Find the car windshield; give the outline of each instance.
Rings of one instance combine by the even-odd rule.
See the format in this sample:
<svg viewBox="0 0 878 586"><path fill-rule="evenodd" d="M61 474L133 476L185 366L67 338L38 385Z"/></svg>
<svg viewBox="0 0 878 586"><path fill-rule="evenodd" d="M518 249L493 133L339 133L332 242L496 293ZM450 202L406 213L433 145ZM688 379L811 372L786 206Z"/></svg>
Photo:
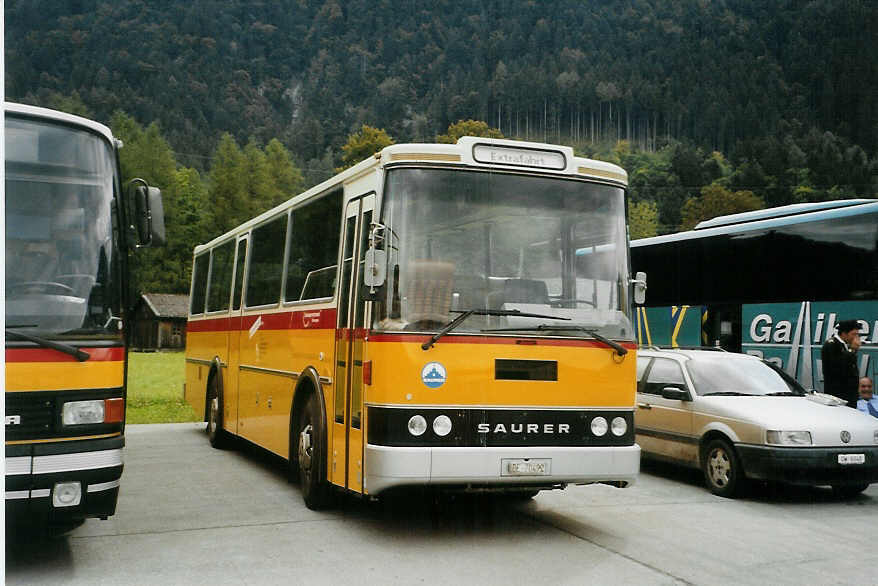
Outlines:
<svg viewBox="0 0 878 586"><path fill-rule="evenodd" d="M8 116L6 120L5 240L5 309L6 327L25 334L54 338L69 335L119 335L118 325L109 319L119 311L119 287L114 268L118 262L113 255L112 204L116 179L114 154L108 142L97 135L71 127Z"/></svg>
<svg viewBox="0 0 878 586"><path fill-rule="evenodd" d="M686 366L692 379L696 393L703 396L715 394L732 395L760 395L764 396L805 395L804 390L794 381L758 359L742 355L718 352L707 354L699 354L686 362Z"/></svg>
<svg viewBox="0 0 878 586"><path fill-rule="evenodd" d="M439 331L461 312L476 310L456 327L455 332L509 329L546 333L548 324L567 326L550 331L553 336L588 336L587 329L611 338L630 338L628 261L623 188L584 181L508 173L406 168L389 171L382 217L384 246L387 252L387 287L373 314L377 330Z"/></svg>

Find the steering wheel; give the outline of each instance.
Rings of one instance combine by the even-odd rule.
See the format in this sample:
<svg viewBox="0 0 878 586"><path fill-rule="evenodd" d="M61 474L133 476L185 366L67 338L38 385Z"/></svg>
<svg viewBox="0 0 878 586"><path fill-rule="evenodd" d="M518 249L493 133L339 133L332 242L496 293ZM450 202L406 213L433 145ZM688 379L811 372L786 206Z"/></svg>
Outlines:
<svg viewBox="0 0 878 586"><path fill-rule="evenodd" d="M7 285L7 290L11 292L19 290L30 289L37 289L42 290L48 293L53 289L61 292L56 294L74 294L73 288L62 283L47 281L24 281Z"/></svg>

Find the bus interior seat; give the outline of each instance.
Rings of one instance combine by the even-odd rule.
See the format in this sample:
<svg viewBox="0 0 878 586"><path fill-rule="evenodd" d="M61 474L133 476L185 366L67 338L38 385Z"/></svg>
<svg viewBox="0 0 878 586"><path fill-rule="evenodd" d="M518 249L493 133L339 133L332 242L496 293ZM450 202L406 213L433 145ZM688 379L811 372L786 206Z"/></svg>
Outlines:
<svg viewBox="0 0 878 586"><path fill-rule="evenodd" d="M427 324L446 324L451 318L451 308L454 277L454 264L446 262L425 260L416 260L409 264L407 281L409 285L406 297L407 307L407 317L410 324L423 326Z"/></svg>
<svg viewBox="0 0 878 586"><path fill-rule="evenodd" d="M547 284L544 281L531 279L506 279L503 286L503 303L550 304Z"/></svg>

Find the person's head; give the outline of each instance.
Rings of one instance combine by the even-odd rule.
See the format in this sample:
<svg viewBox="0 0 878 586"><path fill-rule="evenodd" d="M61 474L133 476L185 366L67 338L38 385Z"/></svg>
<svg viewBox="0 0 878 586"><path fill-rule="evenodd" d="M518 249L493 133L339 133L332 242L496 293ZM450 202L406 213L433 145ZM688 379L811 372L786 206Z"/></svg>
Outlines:
<svg viewBox="0 0 878 586"><path fill-rule="evenodd" d="M868 377L863 377L859 379L859 385L858 389L860 398L867 400L869 400L872 398L873 390L873 385L872 380Z"/></svg>
<svg viewBox="0 0 878 586"><path fill-rule="evenodd" d="M837 329L839 337L849 345L851 344L854 339L858 337L859 333L859 322L856 320L843 320L838 323Z"/></svg>

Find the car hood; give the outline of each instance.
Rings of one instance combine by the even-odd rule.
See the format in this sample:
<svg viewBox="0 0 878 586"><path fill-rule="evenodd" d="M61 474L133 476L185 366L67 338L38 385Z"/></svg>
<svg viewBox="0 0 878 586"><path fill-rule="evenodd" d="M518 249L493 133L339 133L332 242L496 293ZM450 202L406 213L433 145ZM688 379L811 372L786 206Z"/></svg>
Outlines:
<svg viewBox="0 0 878 586"><path fill-rule="evenodd" d="M878 428L878 419L855 409L845 406L828 406L811 401L804 397L732 396L707 396L698 398L696 410L704 415L733 419L758 425L766 430L803 431L811 431L813 446L875 445L874 433ZM845 444L841 439L842 431L850 433L851 440Z"/></svg>

